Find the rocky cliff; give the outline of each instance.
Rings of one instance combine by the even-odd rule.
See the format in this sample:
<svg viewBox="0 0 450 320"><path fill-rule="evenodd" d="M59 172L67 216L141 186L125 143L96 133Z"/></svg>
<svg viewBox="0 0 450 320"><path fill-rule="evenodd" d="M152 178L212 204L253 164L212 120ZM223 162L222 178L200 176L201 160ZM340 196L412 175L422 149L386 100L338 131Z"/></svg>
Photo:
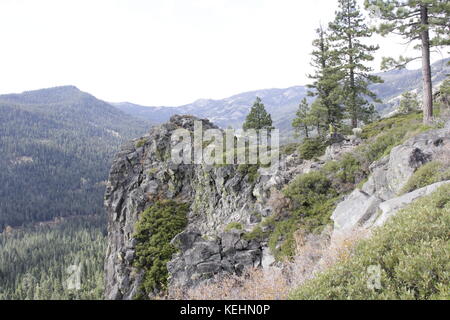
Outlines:
<svg viewBox="0 0 450 320"><path fill-rule="evenodd" d="M191 287L219 273L239 273L247 266L269 266L275 261L265 241L257 239L249 240L243 237L244 232L252 231L261 220L276 213L271 196L299 175L318 169L327 161L338 159L343 154L354 149L360 142L358 138L341 139L327 149L325 156L315 161L303 161L295 154L281 158L280 169L271 175L252 174L235 165L217 166L176 164L171 159L171 136L175 129L183 128L192 131L196 120L202 121L204 130L217 127L207 120L202 120L189 116L173 116L168 123L155 127L144 137L124 145L116 156L112 167L105 197L105 204L108 216L108 247L105 265L106 279L105 298L110 299L131 299L136 296L143 278L143 272L133 267L136 242L133 236L136 223L144 210L163 198L190 204L187 228L172 240L172 244L179 249L167 266L169 273L169 287ZM399 192L416 170L424 164L445 155L449 155L450 137L449 128L427 132L412 138L405 143L393 149L391 154L371 165L371 176L361 189L356 189L338 205L332 216L334 223L333 238L361 227L370 228L381 224L401 207L417 198L434 190L437 185L418 190L399 197ZM241 230L226 228L233 223L239 223Z"/></svg>
<svg viewBox="0 0 450 320"><path fill-rule="evenodd" d="M266 264L273 261L265 243L241 239L242 232L234 230L223 232L230 223L236 222L242 224L242 231L249 231L264 217L272 214L272 209L268 202L271 190L280 188L299 174L313 169L318 165L310 161L303 161L294 156L283 159L280 165L283 169L270 176L252 175L235 165L217 166L176 164L171 159L171 136L175 129L183 128L192 131L196 120L202 121L203 129L218 128L207 120L202 120L189 116L173 116L168 123L155 127L144 137L124 145L116 156L111 169L105 197L105 205L108 216L108 246L105 266L106 278L106 290L105 295L107 299L130 299L134 297L142 280L142 273L132 266L135 253L135 225L141 213L158 200L169 199L189 203L188 225L185 231L176 237L178 241L172 242L179 247L180 251L168 265L171 285L192 285L219 272L238 272L246 266L256 266Z"/></svg>

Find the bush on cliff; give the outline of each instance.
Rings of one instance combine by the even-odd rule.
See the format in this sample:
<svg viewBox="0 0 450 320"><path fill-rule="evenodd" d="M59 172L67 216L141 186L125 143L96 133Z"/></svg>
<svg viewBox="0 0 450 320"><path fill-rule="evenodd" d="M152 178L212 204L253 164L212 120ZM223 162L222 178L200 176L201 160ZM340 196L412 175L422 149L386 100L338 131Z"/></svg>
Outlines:
<svg viewBox="0 0 450 320"><path fill-rule="evenodd" d="M177 250L169 243L178 233L182 232L187 224L187 213L190 205L166 200L157 202L142 213L136 225L136 231L133 237L137 240L136 249L136 257L134 260L134 266L145 271L144 279L142 284L140 298L144 298L153 293L166 290L168 274L166 264Z"/></svg>
<svg viewBox="0 0 450 320"><path fill-rule="evenodd" d="M420 167L408 181L406 185L401 190L400 194L405 194L432 184L438 182L450 179L450 171L449 167L438 161L432 161Z"/></svg>
<svg viewBox="0 0 450 320"><path fill-rule="evenodd" d="M146 141L147 142L145 138L142 138L136 142L135 145L136 148L140 148L145 145Z"/></svg>
<svg viewBox="0 0 450 320"><path fill-rule="evenodd" d="M225 228L224 231L227 232L234 230L242 230L243 228L242 224L238 222L233 222L229 223Z"/></svg>
<svg viewBox="0 0 450 320"><path fill-rule="evenodd" d="M251 184L256 182L258 178L258 172L260 165L258 164L240 164L238 167L238 172L239 172L244 175L247 175L248 179L248 182L251 183Z"/></svg>
<svg viewBox="0 0 450 320"><path fill-rule="evenodd" d="M295 247L294 232L300 228L307 232L321 231L322 227L330 223L330 215L335 206L336 198L338 195L336 190L332 185L332 181L321 171L300 175L283 190L284 195L292 200L293 207L288 218L275 223L274 230L271 234L269 240L269 245L272 251L278 259L293 256Z"/></svg>
<svg viewBox="0 0 450 320"><path fill-rule="evenodd" d="M450 299L450 190L450 185L445 185L431 195L423 198L413 203L393 217L386 225L374 231L374 235L370 239L362 240L355 248L353 254L310 281L303 285L291 294L290 299ZM374 274L370 270L371 266L379 267L381 277L379 286L371 286Z"/></svg>
<svg viewBox="0 0 450 320"><path fill-rule="evenodd" d="M325 152L326 147L326 143L323 138L319 137L314 137L316 138L306 138L303 142L299 147L298 150L302 159L309 160L322 156Z"/></svg>

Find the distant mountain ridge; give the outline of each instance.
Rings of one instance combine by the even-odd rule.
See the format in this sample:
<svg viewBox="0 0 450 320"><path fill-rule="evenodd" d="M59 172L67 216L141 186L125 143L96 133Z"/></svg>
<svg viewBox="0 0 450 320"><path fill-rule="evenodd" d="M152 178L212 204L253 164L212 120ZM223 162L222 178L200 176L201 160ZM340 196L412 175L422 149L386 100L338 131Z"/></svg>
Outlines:
<svg viewBox="0 0 450 320"><path fill-rule="evenodd" d="M16 93L0 95L0 99L3 103L24 104L58 104L62 103L73 102L80 98L84 96L86 97L91 95L87 93L81 92L76 86L69 85L65 86L61 86L49 88L27 91L20 93Z"/></svg>
<svg viewBox="0 0 450 320"><path fill-rule="evenodd" d="M45 221L61 216L84 215L103 212L104 182L107 178L112 158L122 143L147 132L151 123L133 117L73 86L59 87L25 92L20 94L0 95L0 174L0 232L6 225L17 226L38 221Z"/></svg>
<svg viewBox="0 0 450 320"><path fill-rule="evenodd" d="M189 114L208 119L223 128L230 126L236 128L241 127L256 97L259 96L272 116L275 126L280 129L282 135L287 136L291 134L291 123L300 102L307 94L307 86L295 86L290 88L280 89L268 89L252 91L239 94L221 100L201 99L189 104L176 107L147 107L127 102L112 104L124 112L139 118L162 123L168 121L173 114ZM413 70L404 69L402 70L395 70L377 74L383 78L385 82L381 84L375 84L370 87L383 100L383 104L377 104L377 109L382 116L395 110L397 103L396 99L405 91L420 90L422 83L421 69ZM436 62L432 65L433 79L435 85L445 79L446 75L450 73L450 68L447 64L450 59L448 58Z"/></svg>
<svg viewBox="0 0 450 320"><path fill-rule="evenodd" d="M235 95L221 100L205 99L201 99L189 104L177 107L145 107L127 102L123 103L111 103L122 111L134 116L144 119L150 119L161 123L167 121L172 115L179 114L190 114L204 118L207 118L214 123L222 127L240 127L256 97L259 96L264 102L269 112L275 113L278 107L288 105L297 104L306 94L306 87L299 86L283 89L268 89L253 91Z"/></svg>

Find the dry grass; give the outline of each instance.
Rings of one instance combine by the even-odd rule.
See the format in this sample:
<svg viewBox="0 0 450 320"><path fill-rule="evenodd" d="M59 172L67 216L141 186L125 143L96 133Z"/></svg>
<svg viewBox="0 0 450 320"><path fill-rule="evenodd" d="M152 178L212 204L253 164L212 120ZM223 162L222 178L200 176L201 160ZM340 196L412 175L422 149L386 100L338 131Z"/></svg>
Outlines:
<svg viewBox="0 0 450 320"><path fill-rule="evenodd" d="M345 237L332 239L334 242L324 241L323 236L309 235L305 236L300 233L296 233L295 237L297 246L296 254L293 261L285 265L287 266L289 271L286 275L289 279L290 286L289 291L300 286L305 282L313 278L319 273L334 265L336 262L350 258L355 244L361 239L366 237L370 234L365 230L358 230Z"/></svg>
<svg viewBox="0 0 450 320"><path fill-rule="evenodd" d="M272 208L273 212L278 216L283 216L286 211L292 206L291 200L289 198L285 197L283 193L275 188L271 188L270 192L270 196L267 202L267 205Z"/></svg>
<svg viewBox="0 0 450 320"><path fill-rule="evenodd" d="M438 153L436 154L435 159L437 161L441 162L444 166L445 167L450 167L450 143L446 143L446 144L442 146Z"/></svg>
<svg viewBox="0 0 450 320"><path fill-rule="evenodd" d="M312 279L319 273L334 265L338 261L349 258L356 242L369 234L362 231L355 232L346 238L335 240L330 244L328 235L305 235L299 230L295 235L297 250L293 260L284 262L265 269L257 268L248 268L242 276L232 275L220 275L194 288L184 290L180 288L172 289L170 295L164 299L179 300L285 300L293 289L297 288L306 281Z"/></svg>
<svg viewBox="0 0 450 320"><path fill-rule="evenodd" d="M226 275L218 276L207 283L200 285L195 288L187 290L177 289L172 291L167 299L184 300L277 300L284 299L287 295L286 289L288 286L281 270L277 268L273 268L265 270L256 268L248 268L241 276L233 275Z"/></svg>

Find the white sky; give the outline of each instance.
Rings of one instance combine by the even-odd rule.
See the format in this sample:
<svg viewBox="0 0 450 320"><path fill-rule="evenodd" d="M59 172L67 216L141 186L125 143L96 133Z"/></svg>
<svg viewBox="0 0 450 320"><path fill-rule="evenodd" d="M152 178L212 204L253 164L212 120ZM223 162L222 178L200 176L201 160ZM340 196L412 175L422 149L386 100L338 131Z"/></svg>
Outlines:
<svg viewBox="0 0 450 320"><path fill-rule="evenodd" d="M320 23L326 24L332 19L338 0L98 0L0 0L0 93L18 92L61 85L74 85L106 101L128 101L145 105L179 105L189 103L200 98L222 98L245 91L275 87L282 88L307 83L306 73L310 71L309 62L314 31ZM374 36L371 42L381 44L376 63L378 67L381 56L405 54L405 48L392 41ZM438 54L435 59L444 57Z"/></svg>

